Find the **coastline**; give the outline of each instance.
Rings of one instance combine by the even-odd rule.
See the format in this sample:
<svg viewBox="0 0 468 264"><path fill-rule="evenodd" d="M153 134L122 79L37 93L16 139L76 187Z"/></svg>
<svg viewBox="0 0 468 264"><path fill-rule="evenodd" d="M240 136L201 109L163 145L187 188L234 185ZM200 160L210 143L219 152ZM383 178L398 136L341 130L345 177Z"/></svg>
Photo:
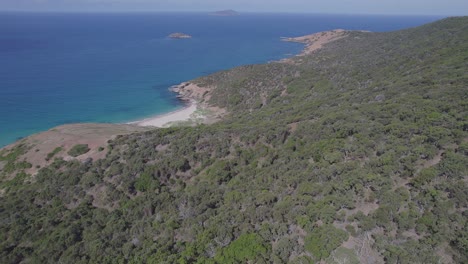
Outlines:
<svg viewBox="0 0 468 264"><path fill-rule="evenodd" d="M349 31L342 29L335 29L333 30L325 31L297 37L281 37L280 40L287 42L292 42L304 44L304 48L303 48L302 52L290 58L286 58L279 61L281 62L286 63L294 63L293 58L301 57L309 55L316 51L320 49L325 45L329 43L340 39L348 36Z"/></svg>
<svg viewBox="0 0 468 264"><path fill-rule="evenodd" d="M186 104L185 106L180 109L170 112L156 115L143 119L126 123L126 124L144 127L157 127L162 128L183 123L187 125L191 125L203 123L212 123L217 121L226 113L225 109L214 107L206 103L211 97L212 87L201 87L194 83L190 82L183 82L168 89L178 94L176 97ZM303 43L304 47L300 53L276 62L285 63L292 63L294 58L308 55L319 49L324 45L331 42L347 36L347 31L342 29L337 29L329 31L319 32L313 34L297 37L281 37L281 41Z"/></svg>
<svg viewBox="0 0 468 264"><path fill-rule="evenodd" d="M121 123L116 122L115 125L129 125L144 128L163 128L180 125L187 126L193 126L199 124L211 124L223 119L227 112L226 109L221 108L208 104L212 92L215 87L201 87L191 81L187 81L170 87L169 90L176 93L176 97L180 100L182 105L179 109L169 112L158 114ZM292 56L273 62L288 63L294 63L294 58L305 56L322 47L322 45L346 36L346 31L342 30L332 30L299 37L281 37L281 41L297 42L305 45L300 54L288 54ZM21 141L17 140L0 147L2 149ZM30 135L38 134L42 132L37 132Z"/></svg>
<svg viewBox="0 0 468 264"><path fill-rule="evenodd" d="M28 56L6 56L5 63L12 66L5 68L4 82L12 86L4 86L15 93L3 94L7 103L1 103L3 112L7 113L1 121L0 148L30 135L42 132L59 125L80 122L124 123L137 121L183 108L184 104L169 99L177 95L169 95L168 100L157 94L171 85L222 69L227 70L233 67L249 64L260 64L274 62L286 58L293 58L303 50L303 45L280 43L280 36L293 37L334 28L358 28L364 27L377 32L403 29L434 21L441 18L436 16L380 17L349 16L345 20L333 15L307 14L307 16L283 15L278 19L278 14L247 14L248 19L234 20L223 20L224 25L216 25L210 19L200 20L199 15L153 16L143 20L137 16L114 16L115 24L104 25L115 29L104 35L88 29L89 25L79 22L83 19L79 17L32 16L15 12L8 17L8 21L18 26L25 39L35 38L36 26L45 32L55 32L54 21L67 24L84 32L70 42L69 36L73 36L73 32L60 31L54 41L28 47ZM180 23L184 22L200 29L208 28L214 38L207 42L200 38L196 41L172 41L167 37L169 33L188 30L183 28L170 29L154 27L154 22L163 21L167 25ZM56 56L44 56L43 49L42 44L47 46L52 44L68 48L51 50ZM225 41L224 36L233 37L225 28L227 24L235 30L241 45L234 41ZM141 29L152 29L143 35L145 40L139 38L131 37L137 27ZM230 54L234 51L243 53L238 56L230 56L223 60L218 54L222 54L224 59L225 50ZM50 84L67 86L58 95ZM25 48L21 45L7 45L6 48L21 51ZM252 28L252 19L262 21L258 28ZM64 67L56 67L64 63L61 57L73 60ZM32 21L31 27L26 27L20 22L26 19ZM98 39L91 50L88 45L90 39ZM34 61L39 61L43 67L34 67ZM93 15L91 19L101 19L99 14ZM294 27L283 27L286 21ZM179 56L184 65L183 70L179 64ZM189 50L178 48L184 46L190 46ZM93 56L74 56L81 53ZM50 75L50 69L55 69L54 75ZM63 109L63 102L67 102L67 108ZM136 26L128 27L130 21ZM32 91L35 97L29 99ZM24 76L34 76L34 78L24 78ZM207 49L211 52L199 52ZM205 64L199 61L211 61ZM71 72L82 72L77 75ZM209 25L217 26L210 29ZM189 53L190 49L197 51ZM195 35L193 32L184 32ZM388 23L394 21L399 23Z"/></svg>
<svg viewBox="0 0 468 264"><path fill-rule="evenodd" d="M173 125L185 125L208 124L213 123L221 119L226 112L225 109L223 109L209 105L207 102L210 99L212 88L208 87L201 87L194 83L190 82L183 82L178 85L174 85L168 89L171 91L178 94L176 97L186 105L181 108L171 112L155 115L151 117L126 123L127 124L145 127L161 127L159 128L169 127Z"/></svg>

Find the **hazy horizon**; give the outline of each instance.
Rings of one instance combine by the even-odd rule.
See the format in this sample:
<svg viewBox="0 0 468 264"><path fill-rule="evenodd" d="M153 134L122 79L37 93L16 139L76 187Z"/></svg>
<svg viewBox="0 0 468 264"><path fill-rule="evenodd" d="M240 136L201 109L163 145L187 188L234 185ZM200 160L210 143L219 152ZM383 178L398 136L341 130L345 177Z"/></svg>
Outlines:
<svg viewBox="0 0 468 264"><path fill-rule="evenodd" d="M4 10L0 9L0 13L39 13L48 14L46 13L55 14L118 14L139 14L137 13L146 14L168 14L172 13L177 14L177 13L198 14L205 14L209 15L216 12L228 10L229 9L219 10L201 10L197 11L177 10L151 10L147 11L141 10L133 10L128 11L122 10ZM273 14L285 14L312 15L332 15L355 16L393 16L436 17L444 18L445 17L450 17L465 16L463 15L454 15L432 14L417 14L377 13L355 13L311 12L287 11L243 11L230 9L240 14L238 15L249 14L266 14L264 15Z"/></svg>
<svg viewBox="0 0 468 264"><path fill-rule="evenodd" d="M195 2L187 0L174 0L170 1L162 0L76 0L72 1L56 0L1 0L0 5L0 11L47 12L95 12L99 13L114 12L211 12L221 10L232 9L242 13L304 13L317 14L382 15L417 15L440 16L459 16L468 15L468 2L461 0L432 1L416 0L409 1L399 0L384 0L377 2L370 0L357 0L353 1L331 0L325 3L320 1L294 0L286 1L272 0L258 0L254 2L245 0L227 0L222 2L214 0L208 0Z"/></svg>

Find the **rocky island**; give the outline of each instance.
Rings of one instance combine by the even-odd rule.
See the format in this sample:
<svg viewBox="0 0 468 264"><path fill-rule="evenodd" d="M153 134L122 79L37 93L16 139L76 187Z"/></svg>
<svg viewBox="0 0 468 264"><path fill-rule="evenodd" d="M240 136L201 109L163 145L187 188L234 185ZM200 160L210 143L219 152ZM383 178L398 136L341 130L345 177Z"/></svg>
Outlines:
<svg viewBox="0 0 468 264"><path fill-rule="evenodd" d="M169 38L178 39L185 39L192 38L192 36L184 33L173 33L168 36Z"/></svg>
<svg viewBox="0 0 468 264"><path fill-rule="evenodd" d="M217 16L238 16L239 14L239 13L233 10L221 10L223 11L218 11L210 13L210 15Z"/></svg>

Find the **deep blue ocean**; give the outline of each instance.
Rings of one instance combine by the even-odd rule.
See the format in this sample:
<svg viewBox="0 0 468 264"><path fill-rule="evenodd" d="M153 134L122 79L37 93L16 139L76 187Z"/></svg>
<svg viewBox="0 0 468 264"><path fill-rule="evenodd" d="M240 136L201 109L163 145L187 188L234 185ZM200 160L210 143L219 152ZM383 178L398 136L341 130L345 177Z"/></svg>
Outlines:
<svg viewBox="0 0 468 264"><path fill-rule="evenodd" d="M82 122L105 122L118 123L132 121L174 110L183 106L168 89L172 85L221 70L240 65L262 63L287 57L300 52L303 45L279 41L281 37L298 36L326 30L341 28L351 30L389 31L421 25L442 18L422 16L370 16L285 14L245 14L233 17L220 17L197 13L74 14L58 13L5 13L0 13L0 147L13 142L19 138L63 124ZM182 32L192 35L192 39L169 39L168 35L174 32Z"/></svg>

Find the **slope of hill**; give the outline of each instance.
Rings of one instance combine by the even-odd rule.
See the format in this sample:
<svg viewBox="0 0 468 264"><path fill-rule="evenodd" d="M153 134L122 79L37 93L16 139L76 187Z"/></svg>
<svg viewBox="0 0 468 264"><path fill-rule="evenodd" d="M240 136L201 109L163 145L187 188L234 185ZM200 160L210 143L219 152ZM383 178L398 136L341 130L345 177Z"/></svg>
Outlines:
<svg viewBox="0 0 468 264"><path fill-rule="evenodd" d="M106 157L90 162L57 158L33 176L26 173L31 163L20 158L28 146L21 145L0 151L1 194L0 199L0 262L6 263L309 263L322 261L328 263L466 263L468 259L467 189L468 177L468 17L446 19L417 28L388 33L346 32L346 37L338 39L309 54L283 62L244 66L193 80L198 86L211 88L207 103L228 111L223 121L210 125L161 129L123 135L110 140L106 148Z"/></svg>

